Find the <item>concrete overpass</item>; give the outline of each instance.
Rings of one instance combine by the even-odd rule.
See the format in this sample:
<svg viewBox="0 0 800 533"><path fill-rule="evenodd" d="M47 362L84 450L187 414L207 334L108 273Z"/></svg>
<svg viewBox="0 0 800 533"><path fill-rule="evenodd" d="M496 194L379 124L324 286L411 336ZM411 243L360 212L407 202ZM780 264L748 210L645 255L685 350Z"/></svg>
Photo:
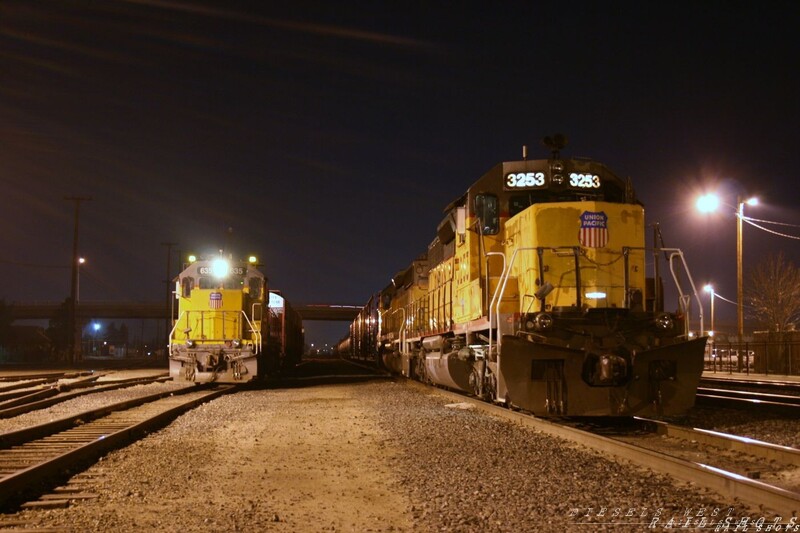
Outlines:
<svg viewBox="0 0 800 533"><path fill-rule="evenodd" d="M76 306L76 313L79 320L84 320L96 318L111 319L164 319L169 314L164 302L121 302L81 301ZM356 317L362 306L334 304L293 304L292 306L304 321L351 321ZM50 319L55 317L64 302L13 302L8 304L13 320L38 319Z"/></svg>

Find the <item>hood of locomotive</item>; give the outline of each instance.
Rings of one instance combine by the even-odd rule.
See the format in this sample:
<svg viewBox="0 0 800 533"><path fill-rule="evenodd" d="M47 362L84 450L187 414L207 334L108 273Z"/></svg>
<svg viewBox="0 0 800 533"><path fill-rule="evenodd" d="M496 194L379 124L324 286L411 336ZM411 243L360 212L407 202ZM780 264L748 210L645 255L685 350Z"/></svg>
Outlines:
<svg viewBox="0 0 800 533"><path fill-rule="evenodd" d="M701 373L706 339L687 339L680 315L654 311L646 289L643 208L637 204L587 201L534 205L508 221L507 255L517 254L517 259L511 267L519 286L520 310L513 320L513 334L502 337L499 392L506 395L512 403L540 415L645 415L682 413L693 405Z"/></svg>
<svg viewBox="0 0 800 533"><path fill-rule="evenodd" d="M235 315L240 314L243 303L242 291L221 289L197 289L193 290L191 296L181 302L180 311L175 334L176 340L190 341L199 346L210 344L218 344L223 343L227 340L240 339L242 335L241 320L234 320Z"/></svg>

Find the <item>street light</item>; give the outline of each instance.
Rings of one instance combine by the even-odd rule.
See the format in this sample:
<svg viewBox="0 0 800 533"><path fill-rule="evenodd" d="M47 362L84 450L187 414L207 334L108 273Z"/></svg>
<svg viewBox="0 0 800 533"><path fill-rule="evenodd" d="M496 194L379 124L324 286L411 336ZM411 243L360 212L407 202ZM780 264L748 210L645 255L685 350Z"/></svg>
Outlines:
<svg viewBox="0 0 800 533"><path fill-rule="evenodd" d="M715 315L714 310L715 292L712 284L706 284L703 288L704 291L710 294L710 326L709 337L713 338L715 333L714 324L714 317Z"/></svg>
<svg viewBox="0 0 800 533"><path fill-rule="evenodd" d="M737 264L737 323L738 342L740 346L743 341L744 332L743 303L744 298L743 293L743 253L742 224L744 217L744 204L753 206L758 204L758 199L754 197L744 199L738 195L736 212L737 224L737 248L736 252ZM717 210L721 204L719 197L715 194L706 194L698 198L696 205L697 209L703 213L708 213Z"/></svg>

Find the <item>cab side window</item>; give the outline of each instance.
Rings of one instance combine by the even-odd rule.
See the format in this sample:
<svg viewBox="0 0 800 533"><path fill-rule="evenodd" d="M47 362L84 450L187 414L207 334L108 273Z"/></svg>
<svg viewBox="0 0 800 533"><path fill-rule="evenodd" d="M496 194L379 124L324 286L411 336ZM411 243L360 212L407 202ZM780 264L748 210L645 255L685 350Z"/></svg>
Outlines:
<svg viewBox="0 0 800 533"><path fill-rule="evenodd" d="M485 235L496 235L499 231L499 202L497 196L490 194L478 194L475 198L475 214L479 220L481 233Z"/></svg>
<svg viewBox="0 0 800 533"><path fill-rule="evenodd" d="M257 277L251 277L248 282L249 296L254 299L259 299L261 292L261 279Z"/></svg>
<svg viewBox="0 0 800 533"><path fill-rule="evenodd" d="M184 277L181 281L182 295L185 299L191 297L191 292L194 287L194 279L191 277Z"/></svg>

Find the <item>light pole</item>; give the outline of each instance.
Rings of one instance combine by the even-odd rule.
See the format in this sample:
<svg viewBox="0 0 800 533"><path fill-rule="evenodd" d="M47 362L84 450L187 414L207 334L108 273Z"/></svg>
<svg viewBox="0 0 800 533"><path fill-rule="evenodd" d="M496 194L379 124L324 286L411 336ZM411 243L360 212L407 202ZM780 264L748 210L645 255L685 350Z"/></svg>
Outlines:
<svg viewBox="0 0 800 533"><path fill-rule="evenodd" d="M171 274L171 248L179 243L173 242L161 242L160 244L167 247L166 255L165 296L165 333L168 345L171 341L170 336L173 325L172 322L172 309L171 305L172 301L171 294L172 289L170 272Z"/></svg>
<svg viewBox="0 0 800 533"><path fill-rule="evenodd" d="M78 327L78 321L76 305L77 297L78 271L78 244L80 212L80 202L93 200L91 197L64 197L64 199L75 202L74 227L73 235L72 266L71 282L70 303L68 317L69 329L70 333L69 352L68 356L71 363L78 362L80 355L80 331Z"/></svg>
<svg viewBox="0 0 800 533"><path fill-rule="evenodd" d="M714 324L714 319L715 313L714 314L715 305L714 307L715 299L715 292L713 287L710 283L704 286L704 291L710 294L710 327L709 336L713 338L715 333Z"/></svg>
<svg viewBox="0 0 800 533"><path fill-rule="evenodd" d="M76 278L77 276L76 285L76 302L80 302L80 266L84 264L87 260L83 257L78 258L77 273Z"/></svg>
<svg viewBox="0 0 800 533"><path fill-rule="evenodd" d="M743 229L744 205L757 205L759 201L755 197L743 200L740 195L737 199L738 210L737 208L737 327L738 341L740 351L743 340L744 332L743 307Z"/></svg>

